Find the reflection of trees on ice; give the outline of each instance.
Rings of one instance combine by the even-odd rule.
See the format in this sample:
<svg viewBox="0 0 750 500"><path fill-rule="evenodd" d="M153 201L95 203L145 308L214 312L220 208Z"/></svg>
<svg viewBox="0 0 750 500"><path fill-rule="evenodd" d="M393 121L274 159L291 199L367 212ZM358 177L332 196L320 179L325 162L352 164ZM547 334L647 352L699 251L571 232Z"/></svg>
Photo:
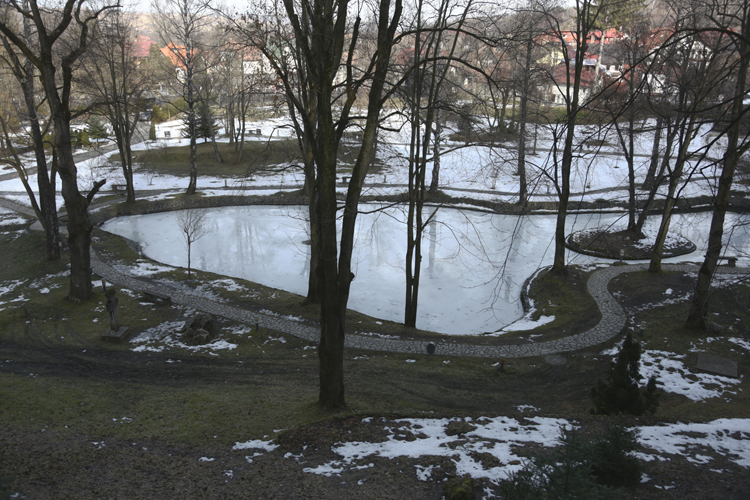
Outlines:
<svg viewBox="0 0 750 500"><path fill-rule="evenodd" d="M521 317L520 291L523 281L540 267L551 264L554 215L514 216L441 208L425 234L424 256L426 267L421 283L418 328L453 334L472 334L497 330ZM197 261L205 262L205 270L245 279L300 294L306 294L307 280L301 277L300 269L306 269L309 249L302 243L309 237L304 220L292 207L253 206L249 207L212 209L207 218L217 229L193 245ZM380 318L402 322L404 306L404 266L406 243L403 213L397 208L375 211L379 206L365 205L360 213L354 259L356 276L349 304L352 309ZM183 266L184 255L174 252L172 241L179 245L179 236L171 214L155 214L147 216L114 219L105 223L104 229L144 244L147 257L172 265ZM710 214L675 214L673 228L698 246L697 252L667 261L698 261L703 253ZM750 265L750 215L729 214L726 235L731 236L731 252L742 259L737 265ZM622 214L570 214L567 232L589 228L614 226L622 222ZM603 260L568 252L567 262L585 264ZM657 217L646 226L647 233L659 225Z"/></svg>

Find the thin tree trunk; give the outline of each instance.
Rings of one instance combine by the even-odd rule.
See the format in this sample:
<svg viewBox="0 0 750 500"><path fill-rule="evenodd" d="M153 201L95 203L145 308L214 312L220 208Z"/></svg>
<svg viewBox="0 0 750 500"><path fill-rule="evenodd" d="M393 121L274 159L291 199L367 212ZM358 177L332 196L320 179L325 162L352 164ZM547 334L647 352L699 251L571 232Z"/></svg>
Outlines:
<svg viewBox="0 0 750 500"><path fill-rule="evenodd" d="M24 62L23 73L17 73L16 76L22 88L29 118L30 130L34 147L34 152L37 164L37 182L39 193L39 203L42 215L40 221L45 231L47 260L60 260L60 250L59 225L57 214L57 202L53 185L48 168L45 149L34 96L34 66L31 60L26 58ZM23 20L24 36L27 44L31 44L32 36L31 20L24 16ZM28 10L28 0L24 4L24 8ZM9 55L12 50L8 50Z"/></svg>
<svg viewBox="0 0 750 500"><path fill-rule="evenodd" d="M529 73L532 61L533 38L529 37L526 42L525 51L525 62L522 84L522 90L520 108L520 117L518 131L519 136L518 149L519 201L519 205L523 207L527 201L526 151L526 131L528 116L528 104L530 88L530 77Z"/></svg>
<svg viewBox="0 0 750 500"><path fill-rule="evenodd" d="M197 189L197 158L196 121L195 104L193 82L193 71L192 54L193 48L191 44L187 44L186 50L186 101L188 108L188 118L189 148L189 184L185 194L194 195Z"/></svg>
<svg viewBox="0 0 750 500"><path fill-rule="evenodd" d="M318 200L316 194L315 166L314 159L308 146L305 152L304 169L305 167L305 183L304 190L308 200L308 214L310 222L310 252L308 280L308 289L305 303L317 304L320 302L319 293L319 286L317 269L319 265L320 247L319 230L317 221L316 210Z"/></svg>
<svg viewBox="0 0 750 500"><path fill-rule="evenodd" d="M647 219L650 208L660 187L664 181L671 157L672 142L677 135L678 127L667 126L667 139L664 154L654 181L650 183L649 192L647 199L639 215L634 231L638 234L642 234L643 228Z"/></svg>
<svg viewBox="0 0 750 500"><path fill-rule="evenodd" d="M652 150L650 162L647 174L642 185L642 189L650 189L653 185L656 175L656 171L659 161L659 155L661 135L664 119L662 116L658 116L656 123L654 140L652 146Z"/></svg>
<svg viewBox="0 0 750 500"><path fill-rule="evenodd" d="M439 188L440 164L441 153L440 148L442 133L442 125L440 119L440 110L436 109L435 130L433 144L433 166L431 176L431 181L429 189L429 194L436 194Z"/></svg>
<svg viewBox="0 0 750 500"><path fill-rule="evenodd" d="M550 272L554 274L566 274L567 270L565 263L565 227L570 191L570 176L573 160L573 143L575 135L576 121L579 110L579 102L581 75L583 66L583 57L586 47L585 42L577 47L574 70L573 93L568 104L568 113L566 119L566 135L562 161L560 167L561 183L558 188L559 198L555 234L555 250L552 267Z"/></svg>
<svg viewBox="0 0 750 500"><path fill-rule="evenodd" d="M687 157L689 145L694 135L694 128L696 117L693 113L688 120L688 124L685 130L681 134L681 141L676 164L674 170L670 176L668 192L664 207L661 223L653 248L648 273L659 273L661 270L661 264L663 252L663 248L669 229L673 209L676 203L676 199L675 194L682 175Z"/></svg>
<svg viewBox="0 0 750 500"><path fill-rule="evenodd" d="M215 155L216 161L219 163L223 163L223 159L218 148L215 137L215 127L210 127L212 128L211 133L211 139L213 148Z"/></svg>
<svg viewBox="0 0 750 500"><path fill-rule="evenodd" d="M614 124L618 137L619 142L626 160L628 171L628 220L627 231L634 231L636 226L636 198L635 183L634 160L634 122L635 120L634 111L631 104L628 113L627 131L624 134L619 124L615 118Z"/></svg>

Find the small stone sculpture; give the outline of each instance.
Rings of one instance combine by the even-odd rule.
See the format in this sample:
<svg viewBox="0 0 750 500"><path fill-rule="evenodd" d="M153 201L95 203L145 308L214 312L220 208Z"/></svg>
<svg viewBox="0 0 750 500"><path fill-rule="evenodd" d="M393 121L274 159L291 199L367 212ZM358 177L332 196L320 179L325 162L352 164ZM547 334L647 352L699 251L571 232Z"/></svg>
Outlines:
<svg viewBox="0 0 750 500"><path fill-rule="evenodd" d="M104 339L111 340L124 340L128 329L120 326L118 312L119 299L116 296L116 291L114 287L108 287L105 292L105 296L107 300L105 307L109 315L110 325L110 329L105 332L102 336Z"/></svg>
<svg viewBox="0 0 750 500"><path fill-rule="evenodd" d="M106 308L109 314L110 322L110 327L111 331L115 332L119 332L120 326L118 316L118 307L119 301L116 296L116 292L114 288L110 288L106 290L105 295L107 299Z"/></svg>

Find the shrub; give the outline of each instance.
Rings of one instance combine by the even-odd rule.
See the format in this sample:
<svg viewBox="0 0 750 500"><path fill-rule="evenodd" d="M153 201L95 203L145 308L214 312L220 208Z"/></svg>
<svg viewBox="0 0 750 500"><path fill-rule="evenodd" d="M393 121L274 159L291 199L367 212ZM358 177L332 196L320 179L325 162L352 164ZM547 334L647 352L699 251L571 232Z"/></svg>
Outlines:
<svg viewBox="0 0 750 500"><path fill-rule="evenodd" d="M642 378L639 371L638 364L641 356L640 345L628 334L616 359L612 362L606 382L600 380L590 393L595 406L591 413L609 415L623 413L634 415L642 415L647 411L653 414L658 406L658 397L655 379L651 377L644 391L640 389L639 382Z"/></svg>
<svg viewBox="0 0 750 500"><path fill-rule="evenodd" d="M88 130L88 134L91 139L105 139L108 135L106 127L98 116L92 115L89 119L87 126Z"/></svg>
<svg viewBox="0 0 750 500"><path fill-rule="evenodd" d="M636 487L640 482L642 471L641 463L630 453L638 449L638 430L626 427L622 419L617 418L609 422L602 438L595 441L592 448L592 472L599 484L614 487Z"/></svg>
<svg viewBox="0 0 750 500"><path fill-rule="evenodd" d="M454 477L446 481L443 488L446 500L474 500L475 496L474 489L474 483L472 478L468 476L463 476L461 477Z"/></svg>
<svg viewBox="0 0 750 500"><path fill-rule="evenodd" d="M71 142L74 147L77 148L90 145L89 135L86 130L80 130L75 132L71 131Z"/></svg>
<svg viewBox="0 0 750 500"><path fill-rule="evenodd" d="M523 469L513 474L499 485L501 497L506 500L559 499L603 499L612 497L612 493L608 488L598 484L592 470L593 445L590 441L583 439L576 430L562 428L559 440L560 445L550 453L533 455L526 463Z"/></svg>

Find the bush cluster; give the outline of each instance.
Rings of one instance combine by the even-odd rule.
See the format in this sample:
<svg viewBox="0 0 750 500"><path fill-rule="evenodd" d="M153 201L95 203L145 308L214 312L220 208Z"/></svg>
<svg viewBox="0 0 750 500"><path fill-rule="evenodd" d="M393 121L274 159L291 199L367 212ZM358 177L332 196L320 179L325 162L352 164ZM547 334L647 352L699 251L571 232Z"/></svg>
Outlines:
<svg viewBox="0 0 750 500"><path fill-rule="evenodd" d="M654 413L658 405L658 396L655 378L651 377L644 391L639 386L639 381L643 378L639 371L639 362L641 355L640 345L629 333L625 338L622 348L617 357L612 363L606 381L598 381L597 385L592 388L591 395L594 405L592 413L597 414L610 415L622 413L634 415L642 415L646 412Z"/></svg>
<svg viewBox="0 0 750 500"><path fill-rule="evenodd" d="M552 499L610 499L617 496L616 487L633 487L639 484L642 471L640 462L630 454L637 448L638 430L626 427L620 419L613 419L608 425L602 436L593 440L584 438L577 430L562 428L559 440L560 445L550 453L532 455L521 470L513 474L499 485L502 498L511 500Z"/></svg>
<svg viewBox="0 0 750 500"><path fill-rule="evenodd" d="M472 478L468 476L462 476L460 477L454 477L447 480L443 487L446 500L475 500L474 483Z"/></svg>

